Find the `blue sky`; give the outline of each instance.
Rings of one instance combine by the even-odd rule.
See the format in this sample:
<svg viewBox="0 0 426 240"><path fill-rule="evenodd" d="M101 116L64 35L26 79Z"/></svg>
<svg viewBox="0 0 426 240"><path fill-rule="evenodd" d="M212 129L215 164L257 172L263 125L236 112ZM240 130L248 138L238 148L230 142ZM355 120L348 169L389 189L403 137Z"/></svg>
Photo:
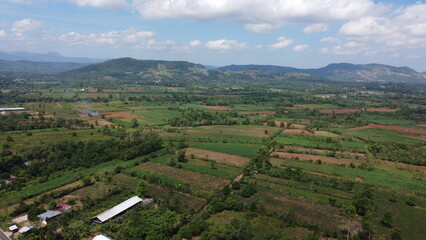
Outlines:
<svg viewBox="0 0 426 240"><path fill-rule="evenodd" d="M420 1L398 0L389 1L356 0L146 0L0 0L0 51L57 52L66 56L106 58L131 57L142 59L183 60L218 66L232 64L270 64L305 68L321 67L334 62L367 63L380 63L398 66L408 66L420 71L426 71L426 4Z"/></svg>

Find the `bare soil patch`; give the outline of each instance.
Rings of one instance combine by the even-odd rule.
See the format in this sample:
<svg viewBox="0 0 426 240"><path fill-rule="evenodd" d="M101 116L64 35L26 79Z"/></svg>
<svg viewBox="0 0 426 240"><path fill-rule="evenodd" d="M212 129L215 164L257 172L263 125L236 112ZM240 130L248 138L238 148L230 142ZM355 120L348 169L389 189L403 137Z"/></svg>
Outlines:
<svg viewBox="0 0 426 240"><path fill-rule="evenodd" d="M353 163L357 164L357 162L353 160L342 158L337 158L321 156L316 155L304 154L295 153L279 152L273 152L272 151L271 156L277 156L280 158L292 159L297 158L301 160L310 160L315 161L320 160L323 162L331 164L348 164Z"/></svg>
<svg viewBox="0 0 426 240"><path fill-rule="evenodd" d="M214 160L219 163L224 163L238 166L242 166L247 163L250 159L246 157L242 157L240 156L223 153L216 152L212 151L194 148L187 148L186 151L186 157L190 157L192 153L195 157L204 158Z"/></svg>
<svg viewBox="0 0 426 240"><path fill-rule="evenodd" d="M349 114L361 111L360 109L320 109L319 111L320 113L329 114Z"/></svg>
<svg viewBox="0 0 426 240"><path fill-rule="evenodd" d="M382 108L367 108L366 110L369 112L375 112L390 113L395 113L396 111L396 109L393 109L385 107L380 107Z"/></svg>
<svg viewBox="0 0 426 240"><path fill-rule="evenodd" d="M106 116L106 117L117 118L115 117L128 118L141 118L144 116L140 116L138 115L132 114L125 112L104 112L103 114L107 115Z"/></svg>
<svg viewBox="0 0 426 240"><path fill-rule="evenodd" d="M312 135L312 133L306 130L302 129L286 129L282 132L289 133L304 134Z"/></svg>
<svg viewBox="0 0 426 240"><path fill-rule="evenodd" d="M399 126L393 125L382 125L370 123L366 126L348 129L351 130L357 130L373 128L379 128L391 130L400 131L408 133L419 134L426 134L426 130L412 128Z"/></svg>
<svg viewBox="0 0 426 240"><path fill-rule="evenodd" d="M229 111L233 109L227 108L229 107L219 106L203 106L201 107L214 110L223 111Z"/></svg>
<svg viewBox="0 0 426 240"><path fill-rule="evenodd" d="M230 181L209 175L199 173L185 170L171 167L167 166L157 163L152 162L148 162L140 165L136 168L149 171L158 174L170 177L190 184L190 185L203 190L209 191L213 191L222 187Z"/></svg>

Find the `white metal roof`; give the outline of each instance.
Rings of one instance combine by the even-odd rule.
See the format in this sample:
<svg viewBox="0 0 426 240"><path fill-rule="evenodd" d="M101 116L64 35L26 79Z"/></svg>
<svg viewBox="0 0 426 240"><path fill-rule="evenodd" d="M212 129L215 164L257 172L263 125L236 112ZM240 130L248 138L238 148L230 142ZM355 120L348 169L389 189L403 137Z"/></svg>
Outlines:
<svg viewBox="0 0 426 240"><path fill-rule="evenodd" d="M20 233L25 233L29 231L35 227L33 226L29 225L31 226L26 226L20 229L19 232Z"/></svg>
<svg viewBox="0 0 426 240"><path fill-rule="evenodd" d="M108 210L107 210L100 214L94 217L95 218L99 219L99 221L104 222L113 217L123 212L137 204L141 202L143 200L137 196L135 196L123 202Z"/></svg>
<svg viewBox="0 0 426 240"><path fill-rule="evenodd" d="M17 225L13 225L9 227L10 232L11 231L14 231L18 229L18 226Z"/></svg>
<svg viewBox="0 0 426 240"><path fill-rule="evenodd" d="M104 235L98 235L94 238L92 239L94 240L113 240L113 239Z"/></svg>
<svg viewBox="0 0 426 240"><path fill-rule="evenodd" d="M53 211L49 210L44 213L37 215L37 217L44 221L44 220L55 217L63 213L59 212L60 211Z"/></svg>
<svg viewBox="0 0 426 240"><path fill-rule="evenodd" d="M18 111L25 110L25 108L19 107L17 108L0 108L0 111Z"/></svg>

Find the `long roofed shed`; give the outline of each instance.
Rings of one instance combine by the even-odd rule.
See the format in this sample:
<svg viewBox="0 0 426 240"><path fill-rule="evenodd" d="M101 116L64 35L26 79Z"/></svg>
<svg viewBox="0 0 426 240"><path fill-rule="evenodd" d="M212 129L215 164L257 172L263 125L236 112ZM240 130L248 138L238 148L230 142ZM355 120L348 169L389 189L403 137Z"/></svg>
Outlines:
<svg viewBox="0 0 426 240"><path fill-rule="evenodd" d="M119 204L112 208L107 210L96 216L92 219L96 222L102 223L115 216L116 216L132 207L137 204L142 202L146 203L140 197L136 196L133 197ZM150 203L153 200L151 199Z"/></svg>

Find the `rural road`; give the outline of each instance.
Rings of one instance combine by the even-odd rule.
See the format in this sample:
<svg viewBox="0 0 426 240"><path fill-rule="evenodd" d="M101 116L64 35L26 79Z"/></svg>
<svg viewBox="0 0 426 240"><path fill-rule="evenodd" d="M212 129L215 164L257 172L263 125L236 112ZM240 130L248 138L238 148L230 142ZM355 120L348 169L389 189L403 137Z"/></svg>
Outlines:
<svg viewBox="0 0 426 240"><path fill-rule="evenodd" d="M10 238L6 236L6 235L0 228L0 240L10 240Z"/></svg>

